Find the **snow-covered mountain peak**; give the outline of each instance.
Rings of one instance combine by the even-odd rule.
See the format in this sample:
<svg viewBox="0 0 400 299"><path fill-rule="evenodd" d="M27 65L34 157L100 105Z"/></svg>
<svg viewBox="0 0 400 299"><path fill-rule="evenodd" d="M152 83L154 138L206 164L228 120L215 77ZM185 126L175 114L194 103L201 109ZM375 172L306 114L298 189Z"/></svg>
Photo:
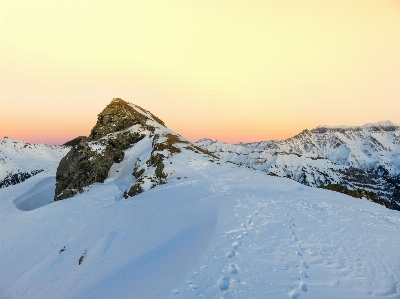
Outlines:
<svg viewBox="0 0 400 299"><path fill-rule="evenodd" d="M25 142L10 138L6 136L4 138L0 140L0 145L3 146L14 146L18 147L27 145L31 145L29 143Z"/></svg>
<svg viewBox="0 0 400 299"><path fill-rule="evenodd" d="M319 125L312 131L318 132L322 131L321 130L321 129L340 130L357 130L375 128L383 128L384 130L388 128L399 128L399 124L395 124L395 123L389 120L384 120L386 121L381 121L374 123L368 123L361 126L351 126L343 125L335 126Z"/></svg>
<svg viewBox="0 0 400 299"><path fill-rule="evenodd" d="M380 127L399 127L399 124L395 124L395 123L389 120L384 120L386 121L381 121L374 123L369 123L365 124L362 126L363 128Z"/></svg>

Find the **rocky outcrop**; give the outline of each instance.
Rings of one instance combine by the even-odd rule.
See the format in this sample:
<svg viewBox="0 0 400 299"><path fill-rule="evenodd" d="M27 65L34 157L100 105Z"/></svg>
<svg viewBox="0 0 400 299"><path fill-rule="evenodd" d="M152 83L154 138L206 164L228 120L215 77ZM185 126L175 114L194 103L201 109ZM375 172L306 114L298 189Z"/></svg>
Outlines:
<svg viewBox="0 0 400 299"><path fill-rule="evenodd" d="M85 136L80 136L78 137L77 137L63 144L65 146L76 146L80 144L82 140L83 141L87 141L90 139Z"/></svg>
<svg viewBox="0 0 400 299"><path fill-rule="evenodd" d="M162 126L164 123L156 117L147 111L137 106L134 106L144 112L142 113L138 112L133 106L119 98L115 98L98 116L98 120L96 124L91 131L89 138L93 140L96 140L105 136L110 133L121 131L133 126L134 125L139 124L143 127L147 127L146 122L149 118L146 114L151 115L153 119L160 123Z"/></svg>
<svg viewBox="0 0 400 299"><path fill-rule="evenodd" d="M155 134L153 137L151 154L149 159L140 167L135 167L132 174L136 180L132 187L125 191L123 196L126 198L134 196L144 192L143 186L146 180L150 180L150 188L153 188L159 185L165 184L168 174L164 172L165 165L163 160L181 152L181 149L179 145L184 145L189 143L188 141L182 140L176 135L169 133L161 135ZM160 136L163 140L160 142Z"/></svg>
<svg viewBox="0 0 400 299"><path fill-rule="evenodd" d="M59 200L71 197L78 193L82 193L85 187L96 182L103 182L108 176L109 170L114 163L120 163L124 157L124 150L129 148L142 139L146 135L142 134L129 132L123 132L112 137L96 142L90 142L83 140L77 145L73 147L67 155L61 160L56 172L56 183L55 200Z"/></svg>
<svg viewBox="0 0 400 299"><path fill-rule="evenodd" d="M85 187L97 182L103 183L108 176L111 166L115 163L120 163L124 158L124 151L133 146L146 136L140 132L153 130L155 129L145 123L151 118L161 124L162 122L154 119L153 115L141 108L133 105L116 97L98 116L98 120L89 137L78 137L67 143L73 146L66 156L61 160L57 169L56 178L56 187L54 200L61 200L83 192ZM126 130L137 124L141 130L134 132Z"/></svg>
<svg viewBox="0 0 400 299"><path fill-rule="evenodd" d="M138 151L130 151L129 161L136 161L132 171L131 183L127 189L122 191L125 198L137 195L147 190L166 183L168 177L174 172L167 168L172 162L168 160L174 155L188 150L212 156L209 152L194 145L166 128L161 120L149 112L138 106L129 103L117 98L112 101L98 116L98 120L88 137L78 137L66 143L72 148L59 164L56 175L56 187L54 200L62 200L84 192L86 187L94 183L102 183L108 178L110 170L113 164L122 162L125 156L125 151L144 139L142 145L137 147Z"/></svg>

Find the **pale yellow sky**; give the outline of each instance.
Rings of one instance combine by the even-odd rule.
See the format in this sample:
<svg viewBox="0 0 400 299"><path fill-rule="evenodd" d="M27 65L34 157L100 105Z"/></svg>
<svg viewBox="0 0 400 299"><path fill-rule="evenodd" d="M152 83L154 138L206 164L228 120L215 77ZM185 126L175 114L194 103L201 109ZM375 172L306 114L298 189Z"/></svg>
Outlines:
<svg viewBox="0 0 400 299"><path fill-rule="evenodd" d="M96 120L96 115L116 96L148 109L165 121L168 127L193 140L204 136L228 142L267 140L291 137L306 128L311 129L319 124L336 125L356 125L388 119L400 124L400 1L344 1L338 2L316 1L200 1L196 2L148 1L139 2L53 1L33 2L1 1L1 78L0 135L33 142L61 143L78 135L88 135Z"/></svg>

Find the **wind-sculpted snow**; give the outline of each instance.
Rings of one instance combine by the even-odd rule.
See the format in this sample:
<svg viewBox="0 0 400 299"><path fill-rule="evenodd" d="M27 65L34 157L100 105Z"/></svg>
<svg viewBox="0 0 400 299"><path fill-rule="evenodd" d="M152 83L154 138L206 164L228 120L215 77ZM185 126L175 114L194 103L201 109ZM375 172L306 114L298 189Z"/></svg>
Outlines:
<svg viewBox="0 0 400 299"><path fill-rule="evenodd" d="M360 188L377 193L379 197L389 201L400 203L400 198L397 194L400 189L400 127L387 121L374 124L368 124L361 127L334 127L320 126L312 130L305 130L293 137L285 140L249 143L229 144L207 139L202 139L196 142L197 145L217 155L224 161L230 161L240 165L248 166L272 174L289 177L309 186L319 186L329 184L342 184L352 189Z"/></svg>
<svg viewBox="0 0 400 299"><path fill-rule="evenodd" d="M39 174L20 184L0 190L0 263L4 271L0 272L0 298L76 298L94 299L117 298L344 298L399 298L400 266L397 262L400 245L400 217L399 213L362 199L355 199L339 193L308 187L288 179L269 176L261 172L211 160L190 150L171 157L164 170L172 174L167 184L158 186L134 197L124 198L122 194L135 161L132 148L125 152L124 162L112 165L109 178L103 183L93 184L82 194L26 212L20 210L14 205L17 200L25 198L40 186L45 187L49 180L44 174ZM145 154L147 143L143 142L139 152Z"/></svg>

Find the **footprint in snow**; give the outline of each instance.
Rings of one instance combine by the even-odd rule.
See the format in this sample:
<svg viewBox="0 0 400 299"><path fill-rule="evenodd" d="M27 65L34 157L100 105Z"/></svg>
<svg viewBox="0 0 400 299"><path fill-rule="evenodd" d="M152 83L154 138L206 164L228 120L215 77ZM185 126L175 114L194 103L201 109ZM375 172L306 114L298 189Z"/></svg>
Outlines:
<svg viewBox="0 0 400 299"><path fill-rule="evenodd" d="M238 272L237 265L236 265L232 263L232 265L231 263L228 267L228 270L230 274L236 274Z"/></svg>
<svg viewBox="0 0 400 299"><path fill-rule="evenodd" d="M304 268L308 269L309 267L306 262L303 261L302 264Z"/></svg>
<svg viewBox="0 0 400 299"><path fill-rule="evenodd" d="M305 278L308 278L308 276L305 272L301 271L300 270L300 274Z"/></svg>
<svg viewBox="0 0 400 299"><path fill-rule="evenodd" d="M303 292L307 292L308 290L307 285L303 282L302 281L299 283L299 287Z"/></svg>
<svg viewBox="0 0 400 299"><path fill-rule="evenodd" d="M223 277L218 281L218 285L221 291L224 291L228 289L230 284L230 278L228 277Z"/></svg>
<svg viewBox="0 0 400 299"><path fill-rule="evenodd" d="M226 257L231 258L235 256L236 254L237 253L233 250L230 250L226 252L225 255Z"/></svg>
<svg viewBox="0 0 400 299"><path fill-rule="evenodd" d="M234 241L232 244L232 248L237 249L241 244L242 243L238 241Z"/></svg>

